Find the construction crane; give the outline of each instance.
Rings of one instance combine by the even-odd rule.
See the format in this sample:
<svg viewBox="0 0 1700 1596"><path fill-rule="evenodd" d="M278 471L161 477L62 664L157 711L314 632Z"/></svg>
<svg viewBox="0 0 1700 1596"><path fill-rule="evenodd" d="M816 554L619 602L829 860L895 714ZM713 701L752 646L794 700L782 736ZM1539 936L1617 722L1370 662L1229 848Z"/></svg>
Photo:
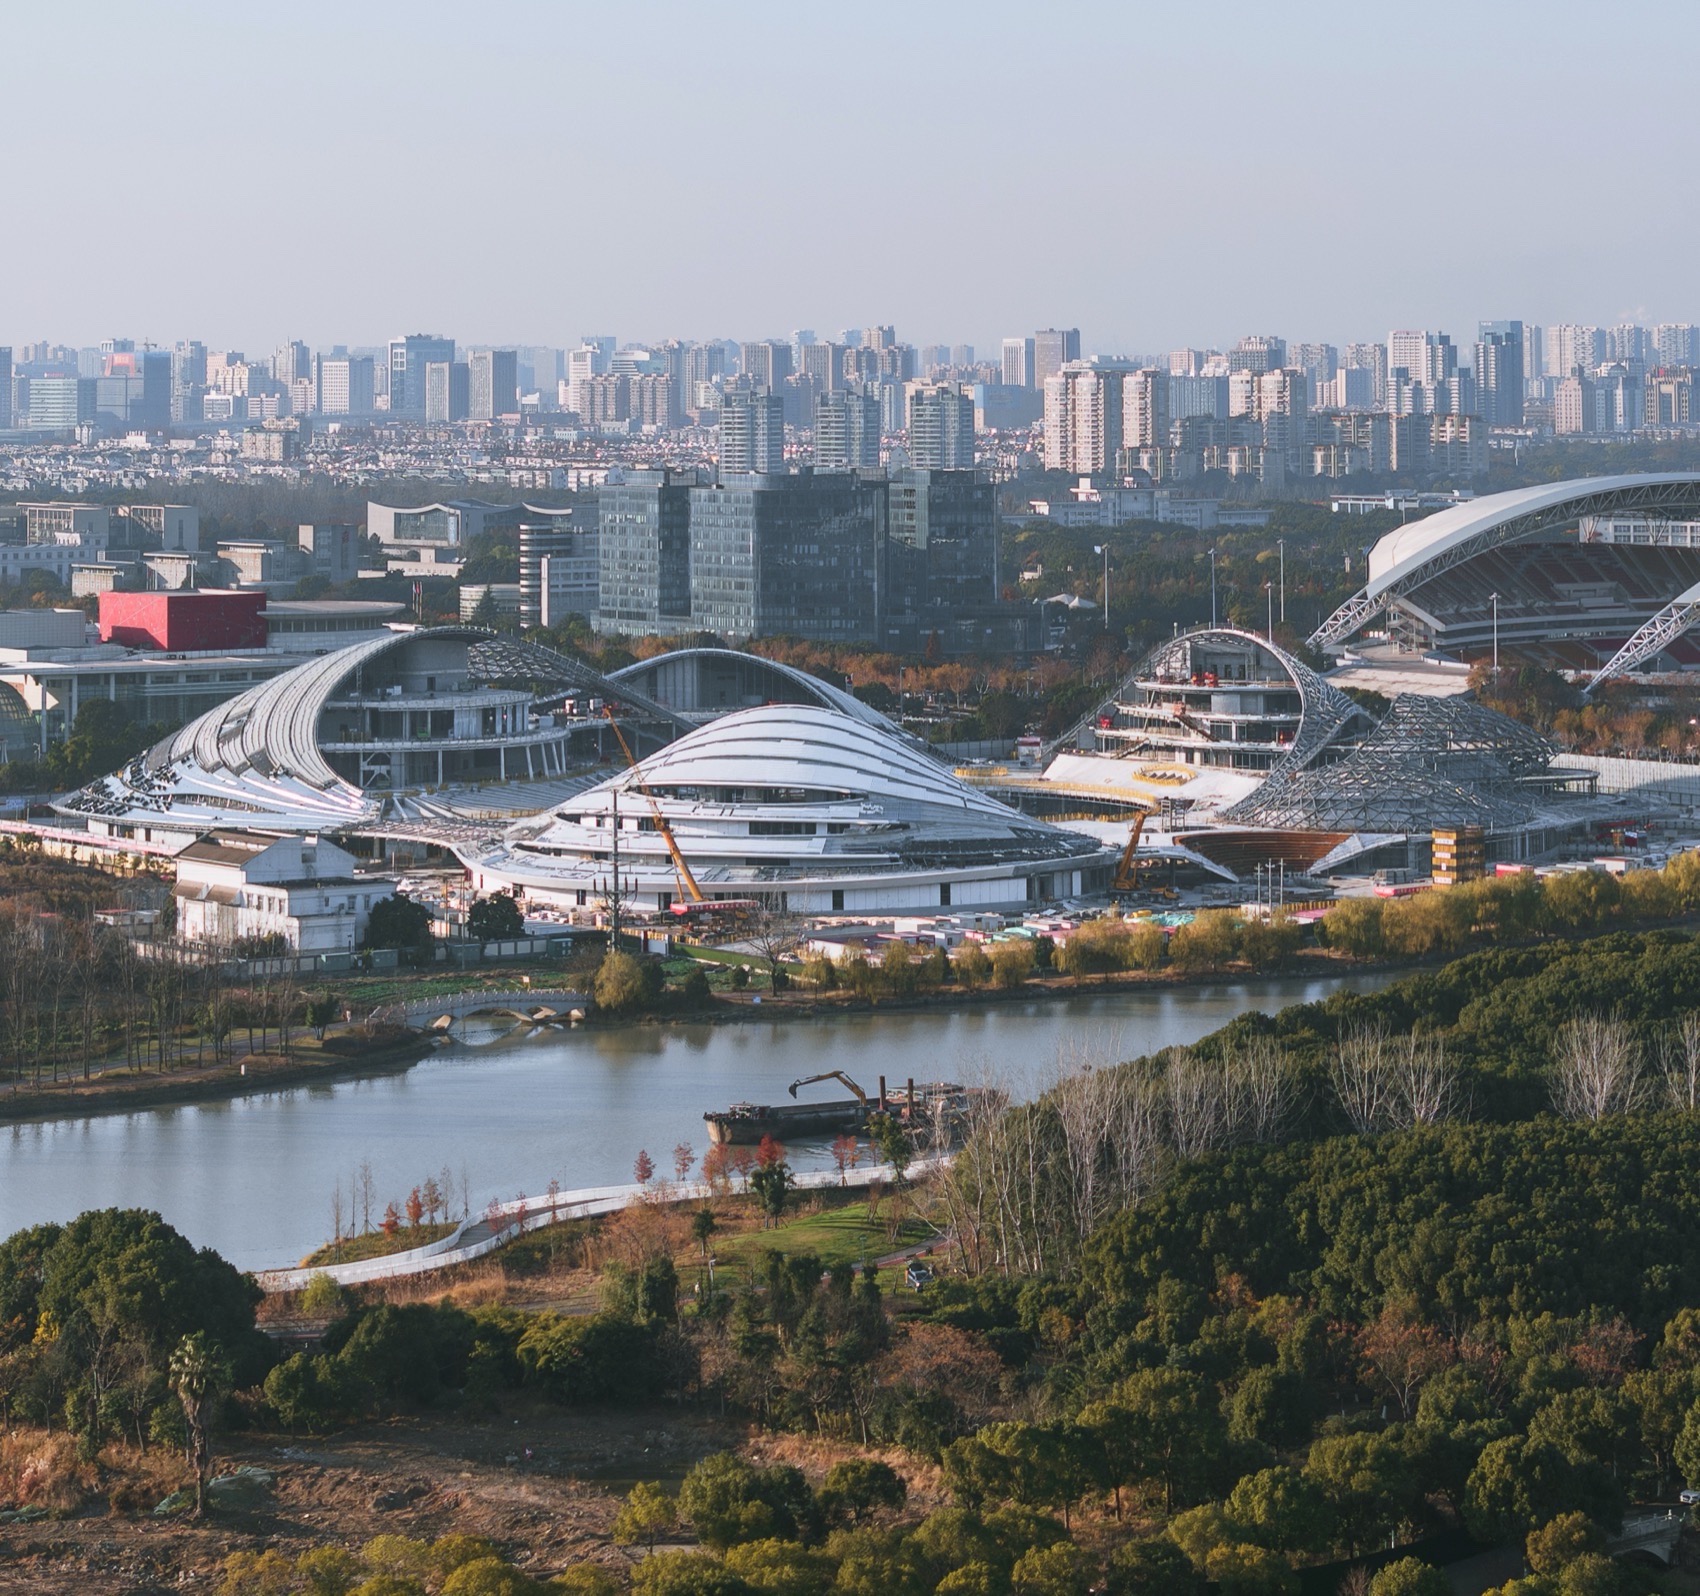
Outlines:
<svg viewBox="0 0 1700 1596"><path fill-rule="evenodd" d="M1139 870L1136 861L1136 855L1144 824L1150 811L1141 809L1136 812L1128 840L1121 856L1112 884L1112 891L1116 893L1132 892L1139 889Z"/></svg>
<svg viewBox="0 0 1700 1596"><path fill-rule="evenodd" d="M868 1098L863 1089L843 1070L834 1069L822 1073L805 1077L791 1083L789 1090L791 1097L796 1097L799 1087L828 1079L837 1079L844 1084L864 1107L868 1107Z"/></svg>
<svg viewBox="0 0 1700 1596"><path fill-rule="evenodd" d="M701 904L706 900L675 839L658 800L645 782L640 765L619 726L611 706L604 705L604 712L635 777L637 786L650 805L656 830L663 839L679 882L691 902Z"/></svg>

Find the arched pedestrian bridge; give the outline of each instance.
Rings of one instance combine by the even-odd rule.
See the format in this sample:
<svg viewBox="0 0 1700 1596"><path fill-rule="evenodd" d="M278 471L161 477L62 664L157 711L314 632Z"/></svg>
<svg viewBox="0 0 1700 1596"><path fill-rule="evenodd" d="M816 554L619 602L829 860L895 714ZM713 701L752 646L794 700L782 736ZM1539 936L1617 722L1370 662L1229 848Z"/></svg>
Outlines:
<svg viewBox="0 0 1700 1596"><path fill-rule="evenodd" d="M509 1016L521 1022L544 1023L567 1020L574 1011L587 1011L591 1002L590 994L569 989L523 987L509 990L475 989L449 994L440 994L384 1006L373 1017L417 1029L447 1029L457 1022L473 1015Z"/></svg>

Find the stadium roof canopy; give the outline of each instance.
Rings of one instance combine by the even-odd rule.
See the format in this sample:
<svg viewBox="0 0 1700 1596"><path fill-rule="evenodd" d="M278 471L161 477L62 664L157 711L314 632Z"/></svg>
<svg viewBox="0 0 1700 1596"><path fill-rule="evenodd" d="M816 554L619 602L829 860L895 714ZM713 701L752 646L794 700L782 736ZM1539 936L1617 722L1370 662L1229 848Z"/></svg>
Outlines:
<svg viewBox="0 0 1700 1596"><path fill-rule="evenodd" d="M1700 471L1590 477L1488 495L1413 522L1385 535L1369 554L1367 585L1319 626L1309 640L1318 647L1341 643L1400 600L1423 604L1417 594L1453 570L1515 545L1564 534L1589 518L1632 518L1656 528L1661 523L1700 522ZM1700 614L1700 595L1688 592L1700 584L1682 579L1689 540L1664 540L1656 532L1636 540L1642 551L1616 543L1581 546L1584 553L1597 554L1598 574L1634 619L1625 630L1616 615L1604 623L1608 632L1617 625L1612 647L1644 620L1649 636L1634 648L1622 651L1601 676L1632 669L1670 638L1670 611L1686 601ZM1662 592L1649 602L1638 592L1622 592L1625 561L1638 558L1637 580L1666 583ZM1683 558L1666 558L1662 569L1650 562L1647 548L1660 555L1683 553ZM1538 596L1524 596L1538 606Z"/></svg>
<svg viewBox="0 0 1700 1596"><path fill-rule="evenodd" d="M808 704L770 704L726 714L555 808L552 814L515 824L501 845L469 859L481 885L518 886L532 896L576 906L608 898L617 871L619 897L644 911L664 910L689 891L672 855L678 848L705 899L779 899L796 912L861 912L1003 906L1072 895L1107 885L1109 856L1097 840L1035 820L963 781L889 723Z"/></svg>
<svg viewBox="0 0 1700 1596"><path fill-rule="evenodd" d="M155 744L119 772L90 784L58 806L63 811L124 832L152 827L179 831L229 827L286 830L342 830L372 823L383 814L383 799L333 768L326 745L350 740L346 729L337 730L338 706L362 702L382 712L394 702L398 718L412 710L417 719L396 729L395 741L411 753L547 739L550 732L529 730L524 712L530 701L576 693L603 697L677 734L690 724L631 685L615 683L580 662L538 645L499 638L479 628L450 626L388 633L315 657L226 701ZM505 691L513 712L484 735L453 727L434 737L417 731L419 713L454 719L478 687Z"/></svg>

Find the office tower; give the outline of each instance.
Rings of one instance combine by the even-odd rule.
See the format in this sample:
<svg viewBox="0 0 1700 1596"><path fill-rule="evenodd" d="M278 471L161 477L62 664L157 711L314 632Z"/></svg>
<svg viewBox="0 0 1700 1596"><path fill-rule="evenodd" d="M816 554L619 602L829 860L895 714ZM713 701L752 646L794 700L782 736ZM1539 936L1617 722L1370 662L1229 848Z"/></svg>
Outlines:
<svg viewBox="0 0 1700 1596"><path fill-rule="evenodd" d="M967 368L973 366L975 362L975 353L974 346L965 344L951 345L951 364L958 368Z"/></svg>
<svg viewBox="0 0 1700 1596"><path fill-rule="evenodd" d="M648 373L627 378L627 414L629 419L647 431L666 431L678 426L678 406L672 378L662 373Z"/></svg>
<svg viewBox="0 0 1700 1596"><path fill-rule="evenodd" d="M610 372L578 380L577 399L573 406L585 427L595 430L625 430L631 416L631 377L621 373Z"/></svg>
<svg viewBox="0 0 1700 1596"><path fill-rule="evenodd" d="M605 483L598 491L598 597L596 625L601 630L643 633L687 630L691 623L690 512L689 489L695 477L668 470L630 470L621 483Z"/></svg>
<svg viewBox="0 0 1700 1596"><path fill-rule="evenodd" d="M1556 435L1584 435L1593 429L1593 383L1589 377L1573 370L1558 381L1554 391L1553 414L1553 427Z"/></svg>
<svg viewBox="0 0 1700 1596"><path fill-rule="evenodd" d="M1519 320L1481 322L1475 356L1475 383L1482 416L1492 426L1516 427L1523 425L1525 384L1524 327Z"/></svg>
<svg viewBox="0 0 1700 1596"><path fill-rule="evenodd" d="M374 407L374 361L369 357L334 355L316 358L316 408L321 415L369 415Z"/></svg>
<svg viewBox="0 0 1700 1596"><path fill-rule="evenodd" d="M1643 398L1643 425L1650 427L1690 425L1696 414L1693 402L1693 378L1685 361L1680 367L1663 369L1648 378L1645 384Z"/></svg>
<svg viewBox="0 0 1700 1596"><path fill-rule="evenodd" d="M1034 386L1035 339L1028 338L1004 338L1001 348L1002 384L1008 387L1030 388Z"/></svg>
<svg viewBox="0 0 1700 1596"><path fill-rule="evenodd" d="M878 351L882 351L895 347L898 342L894 327L888 324L868 328L863 332L862 342L865 347Z"/></svg>
<svg viewBox="0 0 1700 1596"><path fill-rule="evenodd" d="M563 374L562 350L549 346L522 346L517 349L516 386L521 394L537 393L552 403L559 382Z"/></svg>
<svg viewBox="0 0 1700 1596"><path fill-rule="evenodd" d="M917 350L908 344L895 343L874 352L877 363L878 380L902 384L915 378L918 374Z"/></svg>
<svg viewBox="0 0 1700 1596"><path fill-rule="evenodd" d="M568 353L567 364L568 408L582 417L586 414L589 404L584 385L592 378L607 374L612 356L612 350L605 351L595 344L586 342Z"/></svg>
<svg viewBox="0 0 1700 1596"><path fill-rule="evenodd" d="M96 378L64 377L32 377L29 388L28 426L34 429L69 429L96 417Z"/></svg>
<svg viewBox="0 0 1700 1596"><path fill-rule="evenodd" d="M1229 372L1245 372L1258 375L1286 366L1286 344L1284 340L1272 335L1251 335L1241 339L1228 354Z"/></svg>
<svg viewBox="0 0 1700 1596"><path fill-rule="evenodd" d="M923 376L929 379L939 379L947 372L950 364L950 353L949 346L941 344L922 346L920 353L920 369Z"/></svg>
<svg viewBox="0 0 1700 1596"><path fill-rule="evenodd" d="M515 350L475 350L468 356L469 386L469 418L476 421L488 421L518 412L518 356Z"/></svg>
<svg viewBox="0 0 1700 1596"><path fill-rule="evenodd" d="M307 344L298 340L292 340L280 346L272 361L272 377L287 389L296 379L310 378L312 369L312 356Z"/></svg>
<svg viewBox="0 0 1700 1596"><path fill-rule="evenodd" d="M688 346L685 357L686 389L692 395L699 387L716 383L726 375L725 352L717 341Z"/></svg>
<svg viewBox="0 0 1700 1596"><path fill-rule="evenodd" d="M879 396L860 389L842 389L820 393L815 402L812 461L818 471L877 470L880 464L881 427Z"/></svg>
<svg viewBox="0 0 1700 1596"><path fill-rule="evenodd" d="M1401 369L1412 383L1446 383L1457 373L1457 353L1448 335L1420 330L1396 330L1389 333L1387 352L1387 367L1389 380Z"/></svg>
<svg viewBox="0 0 1700 1596"><path fill-rule="evenodd" d="M1168 413L1171 423L1195 417L1226 419L1228 415L1230 379L1226 376L1198 375L1171 375L1168 379Z"/></svg>
<svg viewBox="0 0 1700 1596"><path fill-rule="evenodd" d="M1640 363L1609 362L1596 373L1593 386L1594 418L1591 430L1600 435L1629 432L1640 424L1644 409L1643 383L1640 374Z"/></svg>
<svg viewBox="0 0 1700 1596"><path fill-rule="evenodd" d="M1339 368L1339 357L1337 347L1324 343L1299 343L1290 346L1285 365L1304 371L1314 384L1331 381Z"/></svg>
<svg viewBox="0 0 1700 1596"><path fill-rule="evenodd" d="M1654 329L1653 339L1654 357L1658 367L1667 370L1700 364L1700 330L1690 324L1662 324Z"/></svg>
<svg viewBox="0 0 1700 1596"><path fill-rule="evenodd" d="M413 334L391 340L389 346L389 410L394 415L410 419L424 419L426 407L426 368L433 363L448 365L455 362L455 341L432 335Z"/></svg>
<svg viewBox="0 0 1700 1596"><path fill-rule="evenodd" d="M1084 475L1111 470L1123 443L1124 377L1135 369L1131 362L1105 357L1071 361L1045 380L1044 455L1046 468Z"/></svg>
<svg viewBox="0 0 1700 1596"><path fill-rule="evenodd" d="M785 469L783 438L783 401L779 395L742 386L729 389L722 395L719 418L718 471L720 477L747 472L782 473Z"/></svg>
<svg viewBox="0 0 1700 1596"><path fill-rule="evenodd" d="M1256 376L1254 419L1263 426L1263 440L1267 448L1295 449L1303 440L1304 425L1308 413L1312 380L1304 371L1295 367L1282 367Z"/></svg>
<svg viewBox="0 0 1700 1596"><path fill-rule="evenodd" d="M744 377L757 387L778 390L792 371L790 344L775 340L748 342L741 345L741 370Z"/></svg>
<svg viewBox="0 0 1700 1596"><path fill-rule="evenodd" d="M807 345L802 348L801 373L815 381L819 392L830 392L842 389L845 383L844 366L845 345L838 343L826 342Z"/></svg>
<svg viewBox="0 0 1700 1596"><path fill-rule="evenodd" d="M1347 371L1365 371L1370 373L1372 390L1365 408L1378 407L1385 403L1387 372L1387 347L1378 343L1352 343L1347 346L1344 361Z"/></svg>
<svg viewBox="0 0 1700 1596"><path fill-rule="evenodd" d="M996 603L999 593L994 486L974 471L913 468L892 472L887 486L889 539L888 608L922 611L933 610L953 611Z"/></svg>
<svg viewBox="0 0 1700 1596"><path fill-rule="evenodd" d="M689 532L692 627L730 638L783 635L816 642L865 643L875 641L885 593L886 484L849 473L808 473L727 482L691 490Z"/></svg>
<svg viewBox="0 0 1700 1596"><path fill-rule="evenodd" d="M432 361L425 368L425 422L433 424L457 423L468 419L470 392L469 368L465 362Z"/></svg>
<svg viewBox="0 0 1700 1596"><path fill-rule="evenodd" d="M1604 360L1604 337L1598 328L1571 324L1562 324L1546 329L1547 375L1564 378L1579 370L1585 374L1592 372Z"/></svg>
<svg viewBox="0 0 1700 1596"><path fill-rule="evenodd" d="M171 383L170 412L173 423L197 423L203 419L202 405L207 383L207 353L205 345L197 341L181 341L175 346L171 356Z"/></svg>
<svg viewBox="0 0 1700 1596"><path fill-rule="evenodd" d="M13 401L14 385L12 348L0 345L0 429L10 429L13 425Z"/></svg>
<svg viewBox="0 0 1700 1596"><path fill-rule="evenodd" d="M1045 329L1036 333L1032 341L1032 355L1029 368L1031 374L1030 385L1043 391L1049 378L1057 374L1067 365L1080 359L1080 336L1077 328L1064 329Z"/></svg>
<svg viewBox="0 0 1700 1596"><path fill-rule="evenodd" d="M597 608L599 552L597 530L556 522L521 522L518 527L520 621L522 628L559 624L569 614L591 615Z"/></svg>
<svg viewBox="0 0 1700 1596"><path fill-rule="evenodd" d="M1648 358L1650 350L1650 340L1646 329L1636 324L1621 324L1606 330L1604 360L1628 363L1645 362Z"/></svg>
<svg viewBox="0 0 1700 1596"><path fill-rule="evenodd" d="M913 385L908 396L909 456L915 468L939 470L972 469L975 463L975 424L973 399L951 385Z"/></svg>

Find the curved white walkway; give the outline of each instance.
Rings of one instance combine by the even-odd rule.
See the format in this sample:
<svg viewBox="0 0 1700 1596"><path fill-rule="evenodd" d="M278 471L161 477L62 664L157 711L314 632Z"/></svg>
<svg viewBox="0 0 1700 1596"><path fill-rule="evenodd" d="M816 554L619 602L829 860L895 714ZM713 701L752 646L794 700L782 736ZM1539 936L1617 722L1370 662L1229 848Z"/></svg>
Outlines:
<svg viewBox="0 0 1700 1596"><path fill-rule="evenodd" d="M647 1186L629 1184L559 1192L554 1199L544 1196L511 1199L466 1220L449 1235L415 1249L350 1263L256 1272L257 1283L269 1294L302 1290L314 1276L323 1275L344 1286L425 1273L477 1260L524 1234L554 1223L617 1212L644 1197L665 1201L700 1201L715 1195L705 1182L655 1182ZM839 1186L859 1188L892 1178L891 1166L882 1164L849 1169L841 1179L836 1170L804 1172L793 1177L797 1190L815 1190ZM920 1176L948 1162L946 1157L915 1160L906 1173Z"/></svg>

